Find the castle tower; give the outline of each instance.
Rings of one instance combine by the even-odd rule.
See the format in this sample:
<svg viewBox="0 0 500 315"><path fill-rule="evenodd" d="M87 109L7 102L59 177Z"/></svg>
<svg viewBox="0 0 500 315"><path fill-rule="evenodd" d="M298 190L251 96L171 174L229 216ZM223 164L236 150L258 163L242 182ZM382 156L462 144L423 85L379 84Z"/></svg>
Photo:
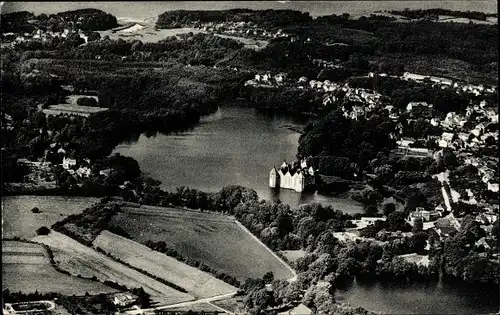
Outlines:
<svg viewBox="0 0 500 315"><path fill-rule="evenodd" d="M296 175L296 179L294 187L293 187L296 192L301 192L304 190L305 186L305 179L302 173L302 171L299 171Z"/></svg>
<svg viewBox="0 0 500 315"><path fill-rule="evenodd" d="M305 159L304 158L301 162L301 165L300 166L302 169L307 168L307 163Z"/></svg>
<svg viewBox="0 0 500 315"><path fill-rule="evenodd" d="M269 187L273 188L279 186L279 175L276 169L276 167L273 167L270 172L269 177Z"/></svg>

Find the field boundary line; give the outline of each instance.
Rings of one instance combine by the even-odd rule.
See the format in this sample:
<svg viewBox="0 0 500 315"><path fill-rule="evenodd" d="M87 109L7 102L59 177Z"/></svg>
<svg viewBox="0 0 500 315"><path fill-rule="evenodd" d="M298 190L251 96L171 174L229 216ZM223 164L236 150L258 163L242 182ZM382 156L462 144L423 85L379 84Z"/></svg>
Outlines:
<svg viewBox="0 0 500 315"><path fill-rule="evenodd" d="M280 257L266 245L256 236L242 224L237 220L233 221L243 230L248 234L268 251L281 263L291 272L293 276L291 278L287 279L287 281L292 282L296 281L297 277L297 274L293 268L289 265Z"/></svg>

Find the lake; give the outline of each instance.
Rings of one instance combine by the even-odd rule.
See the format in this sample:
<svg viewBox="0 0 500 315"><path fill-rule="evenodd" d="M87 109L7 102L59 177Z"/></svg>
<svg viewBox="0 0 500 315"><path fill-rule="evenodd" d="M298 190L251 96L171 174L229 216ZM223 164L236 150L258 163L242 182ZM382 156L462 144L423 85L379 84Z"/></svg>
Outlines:
<svg viewBox="0 0 500 315"><path fill-rule="evenodd" d="M369 310L384 314L485 314L498 312L500 303L498 288L488 288L473 286L445 284L443 283L396 285L376 283L374 284L364 284L354 282L343 289L337 289L336 294L336 300L339 302L346 302L354 306L361 306Z"/></svg>
<svg viewBox="0 0 500 315"><path fill-rule="evenodd" d="M336 209L349 213L362 212L361 204L352 200L325 196L312 192L297 193L291 190L282 189L278 192L268 187L269 173L273 165L280 166L284 160L290 162L295 160L300 134L285 127L304 124L280 115L271 115L260 113L251 108L233 107L222 107L214 114L202 118L199 124L193 130L172 135L158 135L151 137L142 134L136 142L121 144L112 152L132 157L137 160L143 171L162 182L162 189L172 191L181 186L186 186L209 192L216 192L226 185L241 185L256 190L260 198L268 200L279 199L293 207L305 203L318 202L332 206Z"/></svg>
<svg viewBox="0 0 500 315"><path fill-rule="evenodd" d="M218 10L239 8L262 9L289 9L307 12L313 17L325 15L348 13L354 16L381 10L425 9L436 8L465 11L477 11L491 13L497 13L497 4L495 0L479 1L470 0L466 1L291 1L284 3L276 1L161 1L119 2L20 2L3 2L2 13L26 10L38 14L45 13L50 14L70 10L86 8L94 8L103 10L117 17L126 18L134 20L143 20L147 18L156 17L163 12L173 10Z"/></svg>

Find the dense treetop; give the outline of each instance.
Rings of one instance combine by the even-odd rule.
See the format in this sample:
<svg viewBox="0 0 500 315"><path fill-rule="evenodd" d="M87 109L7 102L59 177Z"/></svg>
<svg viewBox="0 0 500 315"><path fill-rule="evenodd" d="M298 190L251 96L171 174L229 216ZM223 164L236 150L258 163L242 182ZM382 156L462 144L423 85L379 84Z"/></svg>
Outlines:
<svg viewBox="0 0 500 315"><path fill-rule="evenodd" d="M233 9L229 10L208 11L192 10L194 11L180 10L168 11L159 15L156 25L159 28L171 28L198 22L213 22L217 23L224 22L252 22L256 24L263 25L274 26L285 25L290 23L307 21L312 20L308 13L292 10L263 10L239 9Z"/></svg>

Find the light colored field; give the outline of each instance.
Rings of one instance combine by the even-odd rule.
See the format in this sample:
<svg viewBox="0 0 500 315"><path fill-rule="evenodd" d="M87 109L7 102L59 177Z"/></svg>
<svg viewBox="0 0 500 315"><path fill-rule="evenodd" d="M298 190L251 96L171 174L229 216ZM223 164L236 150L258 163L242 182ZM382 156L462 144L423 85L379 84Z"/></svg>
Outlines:
<svg viewBox="0 0 500 315"><path fill-rule="evenodd" d="M428 255L419 255L415 253L413 253L409 254L396 256L402 258L408 262L410 263L414 263L418 265L428 266L430 261Z"/></svg>
<svg viewBox="0 0 500 315"><path fill-rule="evenodd" d="M139 268L182 287L197 298L204 298L236 292L236 288L218 279L207 273L203 272L198 269L187 265L179 261L160 252L154 251L143 245L134 241L130 240L107 231L103 231L93 242L94 247L99 247L116 257L135 267Z"/></svg>
<svg viewBox="0 0 500 315"><path fill-rule="evenodd" d="M115 290L95 281L73 277L57 272L51 265L45 249L41 245L24 243L15 241L2 241L2 290L9 288L10 291L21 291L25 293L35 292L37 290L40 292L57 292L69 295L82 295L88 292L92 294L117 292Z"/></svg>
<svg viewBox="0 0 500 315"><path fill-rule="evenodd" d="M290 262L294 262L300 258L305 256L306 254L307 253L303 250L287 250L285 251L281 251L281 254L287 258Z"/></svg>
<svg viewBox="0 0 500 315"><path fill-rule="evenodd" d="M438 20L436 21L439 22L446 22L463 23L467 24L471 22L475 24L481 24L494 25L498 23L493 19L487 18L487 20L480 20L467 18L448 16L444 15L440 15Z"/></svg>
<svg viewBox="0 0 500 315"><path fill-rule="evenodd" d="M110 39L115 40L120 39L128 41L129 40L140 40L144 43L149 42L157 42L166 38L169 37L187 33L191 32L194 34L199 33L202 31L192 28L186 28L166 29L154 30L155 20L150 20L148 21L141 21L141 27L132 25L131 27L126 28L113 32L112 30L102 31L99 32L102 37L109 36Z"/></svg>
<svg viewBox="0 0 500 315"><path fill-rule="evenodd" d="M67 104L59 104L57 105L50 105L48 109L43 109L43 113L48 116L51 115L55 116L61 114L72 114L87 117L94 113L105 111L108 109L106 108L99 107L83 106Z"/></svg>
<svg viewBox="0 0 500 315"><path fill-rule="evenodd" d="M92 248L85 246L67 236L52 230L48 236L37 236L34 240L38 242L43 243L60 252L72 257L72 264L67 263L64 267L70 267L73 269L65 269L74 274L80 274L82 269L86 272L93 271L93 274L100 280L111 280L126 286L129 288L143 287L145 291L149 293L155 301L164 304L171 304L189 301L194 299L191 295L182 293L143 274L127 267L98 252ZM60 259L55 254L55 260Z"/></svg>
<svg viewBox="0 0 500 315"><path fill-rule="evenodd" d="M21 237L19 238L29 239L36 236L36 230L42 226L50 227L53 224L72 214L76 214L80 213L85 209L98 202L99 198L75 197L53 196L34 196L25 195L21 196L14 196L4 197L1 199L2 207L2 237L6 238ZM38 207L42 213L32 213L31 208Z"/></svg>
<svg viewBox="0 0 500 315"><path fill-rule="evenodd" d="M228 216L169 208L152 207L130 208L124 207L122 212L113 217L109 224L126 228L132 239L143 244L147 241L165 241L168 247L173 248L179 252L182 256L202 262L215 269L236 277L239 281L243 281L247 278L261 278L267 271L272 271L277 279L288 279L294 276L290 269L272 254L267 247L253 238L251 234L238 226L234 219Z"/></svg>

